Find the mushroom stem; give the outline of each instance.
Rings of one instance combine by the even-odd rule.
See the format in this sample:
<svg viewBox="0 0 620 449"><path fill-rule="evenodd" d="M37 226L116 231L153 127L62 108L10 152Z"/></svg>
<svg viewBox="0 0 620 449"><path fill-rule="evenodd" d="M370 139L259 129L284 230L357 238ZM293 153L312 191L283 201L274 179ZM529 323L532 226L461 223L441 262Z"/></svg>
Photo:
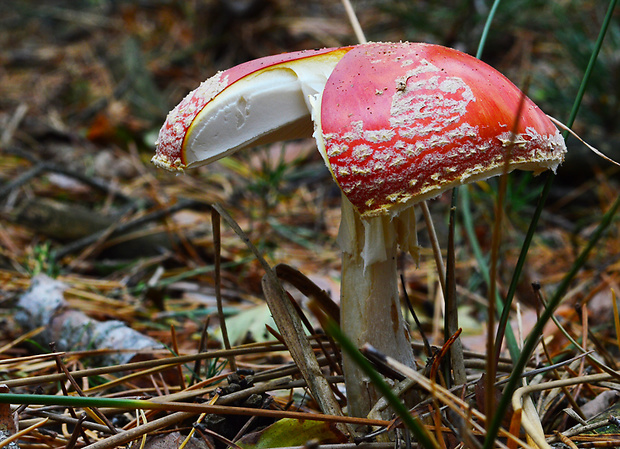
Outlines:
<svg viewBox="0 0 620 449"><path fill-rule="evenodd" d="M356 346L360 347L369 342L379 351L396 359L410 367L414 367L414 359L409 335L401 311L397 273L397 239L387 239L385 246L385 259L366 263L363 255L365 236L368 226L354 209L350 202L343 197L342 209L344 226L354 226L356 237L349 248L343 248L342 260L341 309L341 328ZM343 354L343 364L348 403L348 416L367 416L372 407L381 396L368 378L346 354Z"/></svg>

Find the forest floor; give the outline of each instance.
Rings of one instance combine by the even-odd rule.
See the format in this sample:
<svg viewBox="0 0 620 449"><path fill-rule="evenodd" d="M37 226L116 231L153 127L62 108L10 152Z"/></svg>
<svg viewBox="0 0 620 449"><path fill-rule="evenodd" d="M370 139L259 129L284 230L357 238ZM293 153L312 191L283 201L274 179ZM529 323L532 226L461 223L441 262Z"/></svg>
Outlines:
<svg viewBox="0 0 620 449"><path fill-rule="evenodd" d="M110 398L153 398L172 403L166 416L156 409L137 413L103 405L108 420L94 416L91 406L81 433L73 430L77 421L62 405L19 409L19 430L36 425L21 437L20 447L116 447L149 434L148 446L177 447L194 427L204 438L189 440L198 447L226 447L224 437L244 447L302 446L312 439L321 444L348 445L340 429L323 423L307 429L300 422L258 441L247 435L287 416L285 410L316 415L317 407L294 368L265 302L261 282L266 271L249 246L210 206L217 203L229 213L271 267L284 264L297 269L338 304L341 262L336 240L340 218L340 194L311 139L264 146L176 176L150 164L158 131L168 111L201 81L218 71L267 54L356 43L340 2L273 0L199 2L21 2L0 5L0 382L8 385L1 393L73 395L78 385L86 396ZM618 171L580 149L575 139L569 143L569 159L559 170L532 243L518 287L510 322L518 341L523 341L538 320L542 298L551 298L619 194ZM615 219L577 273L544 332L545 351L537 348L530 369L577 358L536 380L542 382L604 372L596 361L616 371L620 352L615 296L620 280L620 232ZM581 74L574 60L566 60L565 42L549 9L510 22L510 9L499 15L498 33L491 35L485 60L519 83L530 73L530 96L550 114L565 120ZM432 11L416 33L425 5L411 6L401 2L360 1L357 6L362 26L373 41L428 40L474 53L481 28L484 11L458 10L458 1ZM456 226L455 276L468 373L475 380L484 371L488 287L464 225ZM546 434L566 430L580 422L602 422L615 415L618 375L605 382L590 382L537 394L535 401ZM404 254L399 263L406 292L421 324L412 328L415 342L421 342L420 329L435 348L443 346L443 300L424 222L419 218L421 258L418 266ZM497 286L505 295L546 175L514 174L509 177L504 212ZM584 101L583 116L574 129L612 156L620 139L618 86L606 87L604 76ZM473 231L486 262L490 253L498 179L468 186ZM212 412L204 426L192 426L200 416L177 405L218 403L224 407L249 407L273 411L250 419ZM441 244L448 242L449 193L430 203ZM289 272L282 279L316 331L321 326L306 306L309 299L290 285L296 280ZM591 43L596 37L597 6L586 2L583 14L593 20L578 33ZM618 48L602 52L604 74L618 73ZM620 436L572 436L571 444L620 441ZM339 366L324 368L344 404ZM145 426L148 421L160 423L121 441L113 435ZM15 417L0 405L0 433ZM420 369L429 358L421 344L414 345ZM224 318L232 350L225 350L220 326ZM468 404L480 410L484 401L473 393ZM511 361L504 357L500 375L510 374ZM94 337L98 330L114 337L102 343ZM570 336L591 354L584 358ZM444 443L453 448L457 444L446 435Z"/></svg>

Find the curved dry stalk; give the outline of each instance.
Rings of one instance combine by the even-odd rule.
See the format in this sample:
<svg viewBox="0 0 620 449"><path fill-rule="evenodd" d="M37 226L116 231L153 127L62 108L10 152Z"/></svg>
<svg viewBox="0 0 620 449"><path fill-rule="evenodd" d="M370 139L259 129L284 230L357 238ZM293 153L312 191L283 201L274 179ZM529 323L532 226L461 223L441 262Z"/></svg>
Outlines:
<svg viewBox="0 0 620 449"><path fill-rule="evenodd" d="M439 401L446 405L459 416L464 419L483 435L485 435L486 431L483 425L487 420L485 415L469 406L466 402L445 388L412 369L392 358L378 353L377 356L383 359L387 365L394 369L415 382L434 396ZM507 438L522 447L527 448L532 447L514 435L500 427L500 435ZM507 449L506 445L500 441L497 441L498 446ZM365 349L374 354L377 352L367 346ZM472 416L477 419L480 423L472 420Z"/></svg>
<svg viewBox="0 0 620 449"><path fill-rule="evenodd" d="M547 443L538 414L530 398L530 394L534 392L580 384L590 382L597 382L610 380L613 378L610 374L604 373L565 379L547 382L536 385L530 385L519 388L515 391L512 397L512 406L515 413L522 413L521 418L521 424L525 431L540 448L551 449L551 446Z"/></svg>
<svg viewBox="0 0 620 449"><path fill-rule="evenodd" d="M225 317L223 309L221 290L221 236L220 215L214 207L211 211L212 231L213 235L214 251L214 278L216 302L220 328L225 349L231 349ZM237 366L234 356L230 356L228 359L231 371L237 371ZM205 323L205 329L208 327Z"/></svg>
<svg viewBox="0 0 620 449"><path fill-rule="evenodd" d="M310 344L305 334L303 325L299 316L287 296L276 274L232 217L218 203L212 206L224 220L235 232L252 252L263 267L266 273L262 281L262 286L266 300L275 322L294 360L314 397L323 413L338 416L343 415L340 407L329 384L325 378ZM351 432L346 428L342 428L343 433Z"/></svg>

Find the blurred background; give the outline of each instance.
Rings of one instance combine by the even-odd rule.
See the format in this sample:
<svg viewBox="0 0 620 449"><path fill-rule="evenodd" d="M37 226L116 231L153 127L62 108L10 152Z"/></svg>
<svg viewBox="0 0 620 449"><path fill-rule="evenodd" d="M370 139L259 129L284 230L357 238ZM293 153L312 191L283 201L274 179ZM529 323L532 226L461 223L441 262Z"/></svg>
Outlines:
<svg viewBox="0 0 620 449"><path fill-rule="evenodd" d="M211 292L212 276L198 269L213 260L209 215L200 205L218 200L235 210L235 216L273 262L288 262L301 268L337 299L339 260L336 244L339 193L310 141L300 141L240 154L177 178L150 165L157 133L168 111L203 80L233 65L270 54L313 48L357 43L341 3L333 0L67 1L20 1L0 2L0 266L5 283L0 298L6 306L31 275L42 272L54 275L72 273L120 282L102 293L136 304L153 304L161 310L163 299L188 298L189 291ZM514 0L501 2L481 58L505 74L545 111L561 121L566 121L608 5L597 1ZM527 268L524 292L532 279L556 283L605 209L618 194L617 171L570 138L567 162L562 166L541 225L540 248ZM447 45L475 55L491 2L479 0L449 1L359 0L353 3L369 41L420 41ZM616 10L574 128L585 139L615 159L620 159L620 26ZM522 173L510 177L503 266L507 280L543 181ZM489 247L494 181L471 188L476 231L484 250ZM260 269L251 261L228 272L223 281L231 299L260 294ZM458 267L461 285L476 298L485 290L464 238L460 235L462 264ZM432 301L435 283L424 259L422 267L408 278L414 300L423 303ZM245 259L247 250L235 237L225 232L224 259L230 263ZM445 240L446 199L434 201L441 237ZM603 266L614 266L618 257L601 248ZM157 313L144 314L137 305L134 313L144 321ZM93 312L105 318L114 312L104 307ZM175 280L163 283L161 269Z"/></svg>

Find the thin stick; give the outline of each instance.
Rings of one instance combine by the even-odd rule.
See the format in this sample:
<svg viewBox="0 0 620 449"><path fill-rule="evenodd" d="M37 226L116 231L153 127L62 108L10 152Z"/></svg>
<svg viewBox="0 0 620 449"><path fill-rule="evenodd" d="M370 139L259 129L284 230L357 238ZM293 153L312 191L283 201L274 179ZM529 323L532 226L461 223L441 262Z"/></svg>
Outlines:
<svg viewBox="0 0 620 449"><path fill-rule="evenodd" d="M206 351L207 346L208 332L210 317L207 317L203 323L203 327L201 333L201 337L199 342L198 353L202 353ZM201 360L196 360L194 366L192 374L192 379L190 383L190 387L195 383L200 381ZM207 369L205 367L205 374L207 373Z"/></svg>
<svg viewBox="0 0 620 449"><path fill-rule="evenodd" d="M179 354L179 349L177 337L176 330L173 324L171 324L170 329L171 333L172 345L173 350L175 354ZM185 390L187 387L185 383L182 369L181 365L177 365L177 369L179 381L179 386L181 390Z"/></svg>
<svg viewBox="0 0 620 449"><path fill-rule="evenodd" d="M82 435L88 445L90 441L86 436L82 428L82 425L87 417L86 413L82 413L77 422L71 435L70 439L66 445L66 449L73 449L80 435Z"/></svg>
<svg viewBox="0 0 620 449"><path fill-rule="evenodd" d="M32 423L40 422L44 418L48 418L52 421L68 424L72 426L77 425L79 419L64 415L26 407L21 413L21 415L35 416L40 418L34 418L20 419L19 424L21 428L29 425ZM84 428L96 431L102 434L110 434L110 430L107 426L97 423L89 421L85 421L80 425Z"/></svg>
<svg viewBox="0 0 620 449"><path fill-rule="evenodd" d="M61 360L60 356L55 356L56 364L59 370L61 370L65 377L71 384L75 390L78 395L82 397L86 397L83 391L72 375L68 370L65 364ZM105 415L101 412L95 407L90 408L86 408L86 412L91 411L102 423L106 425L113 434L117 433L116 429ZM65 397L69 397L65 388L63 384L63 392L65 395Z"/></svg>
<svg viewBox="0 0 620 449"><path fill-rule="evenodd" d="M446 278L445 305L444 343L459 331L458 310L458 305L456 292L455 257L455 244L456 208L457 190L453 191L450 216ZM458 336L450 347L449 361L446 365L452 368L454 376L454 380L457 385L464 385L467 381L467 374L465 368L465 364L463 350L463 343ZM444 376L449 387L451 386L450 379L450 371L446 370Z"/></svg>
<svg viewBox="0 0 620 449"><path fill-rule="evenodd" d="M262 266L266 273L262 281L262 286L268 306L292 356L322 412L328 414L340 417L342 412L330 386L320 369L319 364L310 344L306 338L300 318L291 304L275 272L236 222L218 203L212 206L252 252ZM345 428L341 428L344 433L349 431Z"/></svg>
<svg viewBox="0 0 620 449"><path fill-rule="evenodd" d="M217 210L214 207L211 211L212 231L213 235L214 253L214 262L215 292L219 322L223 341L225 349L231 349L231 347L224 314L223 309L221 289L221 221L220 216ZM228 359L231 371L237 371L237 367L234 355L230 355Z"/></svg>
<svg viewBox="0 0 620 449"><path fill-rule="evenodd" d="M147 223L158 220L164 217L183 209L199 205L204 205L204 203L190 199L180 199L178 202L170 206L147 214L128 222L118 224L115 228L116 232L120 233L130 231ZM108 234L108 229L104 229L72 242L57 250L54 259L59 260L70 254L96 242L104 235Z"/></svg>
<svg viewBox="0 0 620 449"><path fill-rule="evenodd" d="M101 440L85 447L82 449L103 449L120 446L141 437L143 435L155 432L160 429L175 425L180 422L191 418L195 416L195 413L189 412L176 412L161 418L148 422L137 427Z"/></svg>
<svg viewBox="0 0 620 449"><path fill-rule="evenodd" d="M446 271L441 252L440 246L429 209L426 201L420 202L420 204L429 236L437 268L440 283L444 297L446 297L446 282L445 275Z"/></svg>
<svg viewBox="0 0 620 449"><path fill-rule="evenodd" d="M352 6L349 0L342 0L342 2L354 32L359 43L362 44L367 43L367 40L362 29L358 19Z"/></svg>
<svg viewBox="0 0 620 449"><path fill-rule="evenodd" d="M503 172L499 181L498 194L494 209L494 224L492 232L491 253L489 279L487 337L486 347L488 356L487 361L485 393L485 411L493 410L496 399L494 385L500 348L499 343L501 339L495 337L495 331L497 284L499 253L502 231L502 221L504 217L504 205L507 188L507 182L511 157L514 144L514 136L516 136L521 114L525 103L526 95L522 93L517 109L511 133L511 141L504 156L504 163ZM503 334L503 330L500 326L496 332ZM502 311L508 313L508 304ZM491 425L490 419L486 424Z"/></svg>
<svg viewBox="0 0 620 449"><path fill-rule="evenodd" d="M42 172L49 172L61 174L74 179L88 186L105 193L130 204L134 204L135 199L126 195L112 185L86 174L70 170L60 165L41 160L32 154L13 146L6 149L6 152L28 160L34 164L33 168L26 173L15 180L2 186L0 190L0 198L8 194L10 190L18 187L32 178Z"/></svg>

